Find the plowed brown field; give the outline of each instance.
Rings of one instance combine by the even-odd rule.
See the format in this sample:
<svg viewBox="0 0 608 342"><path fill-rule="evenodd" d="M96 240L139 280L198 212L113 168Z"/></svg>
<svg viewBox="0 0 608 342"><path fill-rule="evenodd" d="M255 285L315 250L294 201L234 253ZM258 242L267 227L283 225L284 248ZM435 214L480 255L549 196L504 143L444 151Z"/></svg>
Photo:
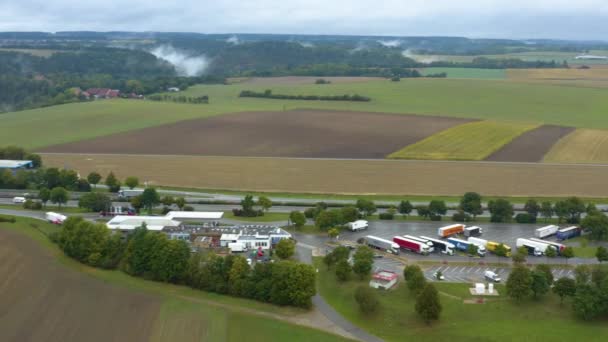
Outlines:
<svg viewBox="0 0 608 342"><path fill-rule="evenodd" d="M38 243L24 235L8 230L0 229L0 341L101 341L148 341L160 308L160 301L153 297L113 286L60 265L48 250L40 247Z"/></svg>
<svg viewBox="0 0 608 342"><path fill-rule="evenodd" d="M283 112L248 112L229 114L210 118L190 120L71 143L48 147L40 150L44 152L79 153L140 154L175 155L242 156L329 158L351 158L366 159L383 158L387 155L406 146L452 126L472 121L465 119L424 116L338 111L296 110Z"/></svg>
<svg viewBox="0 0 608 342"><path fill-rule="evenodd" d="M540 162L553 146L556 143L563 137L574 131L575 128L550 125L544 125L524 133L485 159L489 161L516 162Z"/></svg>

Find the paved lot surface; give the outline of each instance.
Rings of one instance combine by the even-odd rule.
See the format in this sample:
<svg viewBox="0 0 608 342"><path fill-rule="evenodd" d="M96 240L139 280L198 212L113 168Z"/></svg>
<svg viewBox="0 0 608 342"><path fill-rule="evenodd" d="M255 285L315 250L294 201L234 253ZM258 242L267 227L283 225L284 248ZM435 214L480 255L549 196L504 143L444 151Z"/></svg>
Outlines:
<svg viewBox="0 0 608 342"><path fill-rule="evenodd" d="M459 282L463 283L476 282L484 282L484 273L489 270L497 273L504 283L508 277L510 272L510 268L479 266L478 267L472 266L441 265L437 265L424 269L424 274L427 279L431 281L436 281L434 275L436 271L441 271L444 277L446 282ZM566 277L574 278L574 272L569 269L554 269L553 272L555 279Z"/></svg>

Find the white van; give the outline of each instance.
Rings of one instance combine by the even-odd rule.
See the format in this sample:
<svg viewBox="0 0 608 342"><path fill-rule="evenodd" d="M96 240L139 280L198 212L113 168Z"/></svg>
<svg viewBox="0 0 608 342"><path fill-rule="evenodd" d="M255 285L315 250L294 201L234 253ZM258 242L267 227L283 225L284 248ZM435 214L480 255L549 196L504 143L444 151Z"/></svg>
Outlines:
<svg viewBox="0 0 608 342"><path fill-rule="evenodd" d="M18 204L22 204L26 202L26 198L24 197L14 197L13 199L13 203Z"/></svg>
<svg viewBox="0 0 608 342"><path fill-rule="evenodd" d="M358 221L351 222L347 224L348 229L352 231L357 231L367 229L369 225L368 221L364 220L356 220Z"/></svg>
<svg viewBox="0 0 608 342"><path fill-rule="evenodd" d="M500 283L501 279L495 272L491 271L486 271L484 274L484 276L487 280L498 283L499 281Z"/></svg>

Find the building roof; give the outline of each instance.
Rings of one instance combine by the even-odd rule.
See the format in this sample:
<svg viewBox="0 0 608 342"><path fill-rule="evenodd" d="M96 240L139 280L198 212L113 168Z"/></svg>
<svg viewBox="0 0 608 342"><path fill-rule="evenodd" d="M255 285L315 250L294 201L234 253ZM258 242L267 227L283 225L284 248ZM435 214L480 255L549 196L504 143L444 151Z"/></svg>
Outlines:
<svg viewBox="0 0 608 342"><path fill-rule="evenodd" d="M220 239L223 240L235 240L235 241L239 239L240 234L231 234L227 233L229 234L222 234Z"/></svg>
<svg viewBox="0 0 608 342"><path fill-rule="evenodd" d="M177 221L169 219L165 217L153 216L128 216L118 215L113 218L106 224L109 229L118 230L132 230L142 226L145 222L147 230L156 231L160 231L167 227L177 227L182 224Z"/></svg>
<svg viewBox="0 0 608 342"><path fill-rule="evenodd" d="M373 275L373 279L377 280L390 281L391 281L398 278L398 275L395 273L390 271L380 270L382 271L377 272Z"/></svg>
<svg viewBox="0 0 608 342"><path fill-rule="evenodd" d="M185 211L170 211L165 217L172 220L174 219L189 220L218 220L222 218L224 213L222 212L207 212Z"/></svg>
<svg viewBox="0 0 608 342"><path fill-rule="evenodd" d="M0 168L6 168L10 169L23 168L32 167L32 161L28 160L0 160Z"/></svg>

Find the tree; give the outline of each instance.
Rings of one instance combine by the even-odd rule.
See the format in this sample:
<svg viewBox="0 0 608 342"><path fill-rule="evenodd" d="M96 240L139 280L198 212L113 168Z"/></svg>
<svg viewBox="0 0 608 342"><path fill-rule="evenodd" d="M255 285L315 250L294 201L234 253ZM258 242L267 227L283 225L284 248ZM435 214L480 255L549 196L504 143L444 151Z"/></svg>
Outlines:
<svg viewBox="0 0 608 342"><path fill-rule="evenodd" d="M251 269L248 264L245 258L237 255L234 259L229 272L228 282L229 284L229 291L232 295L237 296L245 296L247 281L251 273Z"/></svg>
<svg viewBox="0 0 608 342"><path fill-rule="evenodd" d="M327 231L328 229L342 224L341 214L339 210L323 210L316 216L315 223L318 228L323 231Z"/></svg>
<svg viewBox="0 0 608 342"><path fill-rule="evenodd" d="M264 196L260 196L257 203L260 207L261 206L264 211L268 211L272 206L273 204L271 200L268 197Z"/></svg>
<svg viewBox="0 0 608 342"><path fill-rule="evenodd" d="M362 313L369 314L374 313L378 309L379 305L379 301L375 292L368 286L362 285L357 287L354 295L356 303L357 302Z"/></svg>
<svg viewBox="0 0 608 342"><path fill-rule="evenodd" d="M150 214L151 214L154 207L160 203L160 197L155 188L146 188L143 192L141 196L141 201L143 208L147 209L149 215Z"/></svg>
<svg viewBox="0 0 608 342"><path fill-rule="evenodd" d="M561 254L561 255L567 259L573 258L575 256L574 249L570 246L566 246L568 247L565 247Z"/></svg>
<svg viewBox="0 0 608 342"><path fill-rule="evenodd" d="M336 263L342 260L346 260L349 258L350 252L349 248L345 246L338 246L331 252L327 254L324 258L324 262L328 267L329 268Z"/></svg>
<svg viewBox="0 0 608 342"><path fill-rule="evenodd" d="M589 266L582 264L584 265L579 265L574 269L575 279L577 286L578 286L589 283L589 282L591 278L591 271L589 267Z"/></svg>
<svg viewBox="0 0 608 342"><path fill-rule="evenodd" d="M289 239L281 239L283 240L279 241L275 247L275 252L278 257L282 259L288 259L292 257L294 255L295 251L295 243L293 240Z"/></svg>
<svg viewBox="0 0 608 342"><path fill-rule="evenodd" d="M139 180L137 177L131 176L132 177L128 177L124 180L124 184L131 189L133 189L139 185Z"/></svg>
<svg viewBox="0 0 608 342"><path fill-rule="evenodd" d="M524 211L525 211L536 219L536 218L541 210L541 207L536 200L532 199L530 199L525 203L524 207Z"/></svg>
<svg viewBox="0 0 608 342"><path fill-rule="evenodd" d="M483 213L482 206L482 200L481 196L477 193L473 192L468 192L463 195L460 202L459 208L468 214L473 216L473 218Z"/></svg>
<svg viewBox="0 0 608 342"><path fill-rule="evenodd" d="M534 298L536 299L545 294L550 290L550 285L547 279L547 276L545 272L537 269L531 272L531 288Z"/></svg>
<svg viewBox="0 0 608 342"><path fill-rule="evenodd" d="M241 200L241 204L242 210L245 215L243 216L249 216L246 214L253 212L255 203L252 195L249 194L245 196L243 200Z"/></svg>
<svg viewBox="0 0 608 342"><path fill-rule="evenodd" d="M593 319L600 315L603 309L602 301L602 297L597 288L588 284L577 285L576 292L573 301L573 306L575 314L582 319L588 321Z"/></svg>
<svg viewBox="0 0 608 342"><path fill-rule="evenodd" d="M508 253L508 251L505 245L501 243L495 248L494 253L495 255L501 257L506 257Z"/></svg>
<svg viewBox="0 0 608 342"><path fill-rule="evenodd" d="M133 208L138 214L143 206L142 200L142 196L140 195L141 196L136 196L131 198L130 201L130 203Z"/></svg>
<svg viewBox="0 0 608 342"><path fill-rule="evenodd" d="M531 273L528 268L521 265L516 265L512 270L507 280L506 285L506 289L508 296L516 300L516 301L520 301L530 296L531 292L532 278Z"/></svg>
<svg viewBox="0 0 608 342"><path fill-rule="evenodd" d="M565 205L568 216L568 223L572 223L574 224L580 222L581 214L586 212L586 208L584 202L580 198L576 197L570 197L565 200Z"/></svg>
<svg viewBox="0 0 608 342"><path fill-rule="evenodd" d="M350 265L347 260L340 260L336 265L335 273L338 280L340 281L344 281L348 280L352 272L352 269Z"/></svg>
<svg viewBox="0 0 608 342"><path fill-rule="evenodd" d="M374 252L367 246L359 246L353 256L354 263L353 268L354 273L358 275L362 279L363 279L370 274L373 264Z"/></svg>
<svg viewBox="0 0 608 342"><path fill-rule="evenodd" d="M181 210L183 210L183 209L186 204L185 198L183 197L178 197L175 199L175 203L177 207Z"/></svg>
<svg viewBox="0 0 608 342"><path fill-rule="evenodd" d="M47 188L52 189L56 187L61 185L60 177L60 173L58 169L56 168L47 168L44 174L43 179L44 177L44 182Z"/></svg>
<svg viewBox="0 0 608 342"><path fill-rule="evenodd" d="M414 208L416 209L418 216L419 216L423 218L428 218L430 215L430 211L428 207L428 206L423 205L419 205Z"/></svg>
<svg viewBox="0 0 608 342"><path fill-rule="evenodd" d="M488 208L491 214L491 222L510 222L512 218L514 210L513 209L513 205L508 201L504 199L493 200L488 202Z"/></svg>
<svg viewBox="0 0 608 342"><path fill-rule="evenodd" d="M50 200L51 191L48 188L44 187L40 189L39 192L38 196L41 202L43 203L44 207L46 207L46 203Z"/></svg>
<svg viewBox="0 0 608 342"><path fill-rule="evenodd" d="M340 209L342 219L345 222L353 222L359 219L360 215L358 209L353 206L346 206Z"/></svg>
<svg viewBox="0 0 608 342"><path fill-rule="evenodd" d="M418 265L409 265L404 268L403 274L409 290L414 293L418 293L423 289L426 284L426 279L421 269Z"/></svg>
<svg viewBox="0 0 608 342"><path fill-rule="evenodd" d="M436 220L441 220L441 216L446 214L447 212L447 207L444 201L438 200L431 200L428 207L431 219Z"/></svg>
<svg viewBox="0 0 608 342"><path fill-rule="evenodd" d="M83 195L80 197L78 205L81 208L85 208L90 211L97 212L108 210L111 205L111 200L109 196L104 193L100 192L92 192Z"/></svg>
<svg viewBox="0 0 608 342"><path fill-rule="evenodd" d="M375 213L377 209L376 206L373 201L365 199L358 199L356 203L356 208L366 217Z"/></svg>
<svg viewBox="0 0 608 342"><path fill-rule="evenodd" d="M402 200L399 204L398 209L399 213L406 217L411 213L413 209L413 205L407 200Z"/></svg>
<svg viewBox="0 0 608 342"><path fill-rule="evenodd" d="M61 186L69 190L73 191L77 190L78 180L79 178L77 172L73 170L68 170L64 169L60 171L59 177Z"/></svg>
<svg viewBox="0 0 608 342"><path fill-rule="evenodd" d="M332 239L334 239L339 236L340 231L336 228L332 228L328 230L328 236Z"/></svg>
<svg viewBox="0 0 608 342"><path fill-rule="evenodd" d="M420 317L428 324L434 320L438 320L441 312L442 308L441 304L439 300L439 295L437 290L432 283L427 283L424 287L421 293L416 298L415 310Z"/></svg>
<svg viewBox="0 0 608 342"><path fill-rule="evenodd" d="M170 207L173 203L174 205L175 200L172 196L168 195L165 195L161 200L162 204L165 206Z"/></svg>
<svg viewBox="0 0 608 342"><path fill-rule="evenodd" d="M566 216L567 218L568 212L567 203L564 201L559 201L555 203L554 208L554 212L555 214L558 218L558 223L562 223L562 222Z"/></svg>
<svg viewBox="0 0 608 342"><path fill-rule="evenodd" d="M563 277L556 280L553 288L553 292L557 294L560 298L560 303L564 302L563 301L564 297L569 296L571 297L575 295L576 291L576 284L575 280L567 277Z"/></svg>
<svg viewBox="0 0 608 342"><path fill-rule="evenodd" d="M556 249L552 248L547 248L545 252L545 256L551 258L555 258L557 256L557 252Z"/></svg>
<svg viewBox="0 0 608 342"><path fill-rule="evenodd" d="M588 203L585 209L585 213L588 215L594 215L599 214L602 212L598 210L596 205L593 203Z"/></svg>
<svg viewBox="0 0 608 342"><path fill-rule="evenodd" d="M528 254L528 250L526 249L527 248L523 246L518 248L517 249L512 255L512 261L517 264L520 264L525 263Z"/></svg>
<svg viewBox="0 0 608 342"><path fill-rule="evenodd" d="M596 251L595 255L597 259L600 263L604 261L608 261L608 250L604 247L603 246L599 246Z"/></svg>
<svg viewBox="0 0 608 342"><path fill-rule="evenodd" d="M53 203L58 205L58 208L61 208L61 205L66 203L69 199L69 194L67 190L65 188L61 187L56 187L51 190L50 197L50 201Z"/></svg>
<svg viewBox="0 0 608 342"><path fill-rule="evenodd" d="M472 243L468 243L470 244L467 247L467 254L470 256L474 256L478 254L479 248L478 246Z"/></svg>
<svg viewBox="0 0 608 342"><path fill-rule="evenodd" d="M297 228L295 229L299 229L304 226L306 222L306 218L302 212L298 211L292 211L289 216L289 219L292 224Z"/></svg>
<svg viewBox="0 0 608 342"><path fill-rule="evenodd" d="M589 215L583 219L581 223L581 227L586 231L590 231L589 238L595 240L608 240L608 217L602 213L599 214Z"/></svg>
<svg viewBox="0 0 608 342"><path fill-rule="evenodd" d="M119 191L121 186L120 182L118 180L112 171L107 175L105 180L105 184L108 188L110 192L114 192L115 193Z"/></svg>
<svg viewBox="0 0 608 342"><path fill-rule="evenodd" d="M591 271L591 281L599 288L601 288L603 283L608 277L608 271L607 271L603 268L595 266ZM608 286L608 283L605 284ZM608 295L608 293L605 294Z"/></svg>
<svg viewBox="0 0 608 342"><path fill-rule="evenodd" d="M545 218L545 222L553 216L554 212L554 210L551 202L546 201L541 203L540 214Z"/></svg>
<svg viewBox="0 0 608 342"><path fill-rule="evenodd" d="M87 177L87 179L89 183L94 185L95 189L97 185L100 181L101 181L102 177L99 173L92 171L94 172L89 173L89 174Z"/></svg>

